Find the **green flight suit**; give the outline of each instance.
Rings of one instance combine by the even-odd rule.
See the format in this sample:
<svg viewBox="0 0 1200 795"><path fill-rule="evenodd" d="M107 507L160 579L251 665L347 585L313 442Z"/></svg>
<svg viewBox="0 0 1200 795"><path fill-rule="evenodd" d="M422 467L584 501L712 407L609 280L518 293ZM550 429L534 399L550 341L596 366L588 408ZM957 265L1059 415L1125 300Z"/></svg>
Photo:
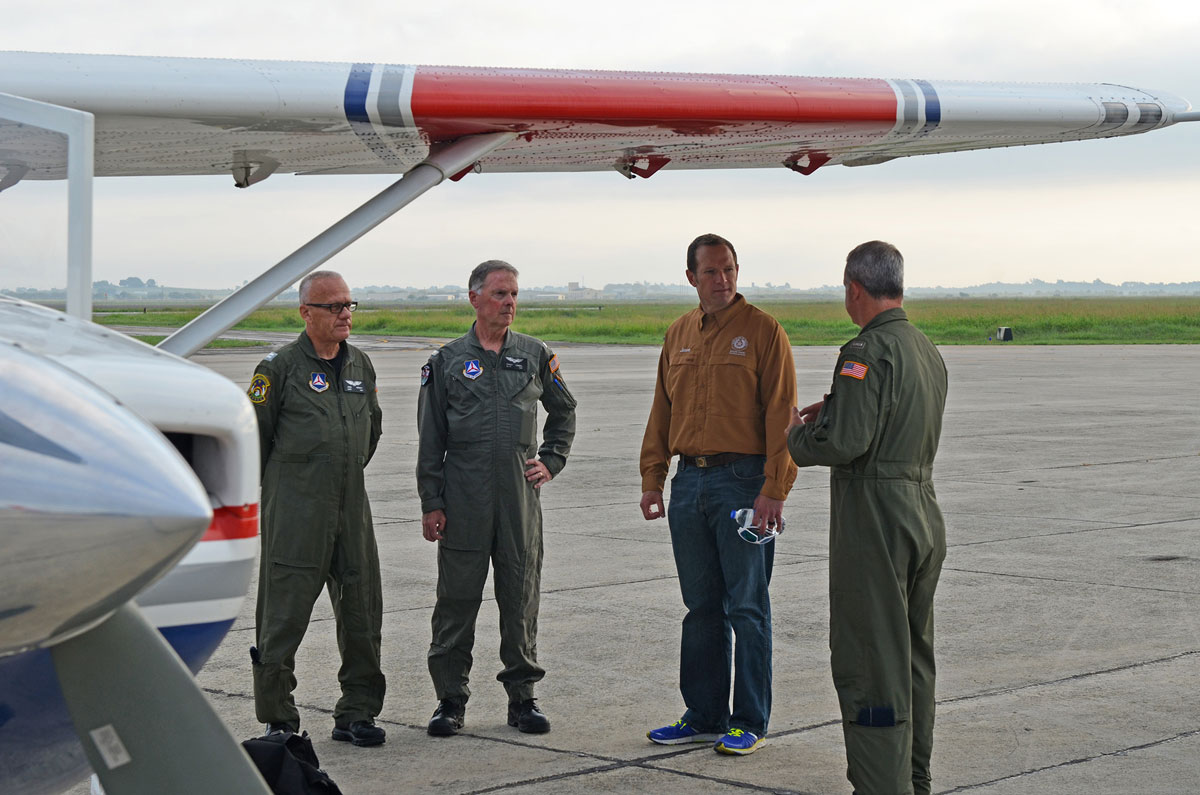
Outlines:
<svg viewBox="0 0 1200 795"><path fill-rule="evenodd" d="M882 311L841 349L831 390L816 421L790 430L788 448L796 464L831 466L830 577L830 637L832 672L842 712L850 781L859 795L929 794L935 699L933 598L945 553L945 528L930 477L940 435L947 388L946 366L934 345L908 321L903 308Z"/></svg>
<svg viewBox="0 0 1200 795"><path fill-rule="evenodd" d="M363 352L343 341L340 376L330 362L320 359L304 331L296 341L267 356L257 367L248 393L256 409L260 437L262 469L261 555L256 612L256 648L252 665L257 718L264 723L286 723L298 730L299 716L293 699L295 654L309 624L312 608L323 586L327 588L334 612L341 665L338 675L342 693L332 716L339 727L380 714L386 683L380 664L382 593L378 555L363 470L374 453L382 430L374 367Z"/></svg>
<svg viewBox="0 0 1200 795"><path fill-rule="evenodd" d="M437 599L432 618L432 638L427 662L438 699L467 700L476 619L490 560L500 618L500 657L504 667L498 676L513 703L533 697L533 685L545 675L535 656L542 555L542 522L539 491L525 480L526 459L540 459L554 476L564 468L575 432L575 400L567 387L553 352L539 339L509 331L499 354L483 349L473 328L432 355L423 369L418 405L419 443L417 481L423 514L439 509L447 514L445 536L439 543ZM547 412L541 446L537 440L538 402Z"/></svg>

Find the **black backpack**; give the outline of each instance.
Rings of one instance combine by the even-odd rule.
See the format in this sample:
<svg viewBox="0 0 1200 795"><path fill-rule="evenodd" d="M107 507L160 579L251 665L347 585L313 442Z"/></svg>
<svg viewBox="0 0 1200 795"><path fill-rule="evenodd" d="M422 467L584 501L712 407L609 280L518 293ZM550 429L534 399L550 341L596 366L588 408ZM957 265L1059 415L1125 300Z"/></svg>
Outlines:
<svg viewBox="0 0 1200 795"><path fill-rule="evenodd" d="M243 741L242 745L275 795L342 795L340 789L319 766L319 761L307 732L296 734L288 732L269 735Z"/></svg>

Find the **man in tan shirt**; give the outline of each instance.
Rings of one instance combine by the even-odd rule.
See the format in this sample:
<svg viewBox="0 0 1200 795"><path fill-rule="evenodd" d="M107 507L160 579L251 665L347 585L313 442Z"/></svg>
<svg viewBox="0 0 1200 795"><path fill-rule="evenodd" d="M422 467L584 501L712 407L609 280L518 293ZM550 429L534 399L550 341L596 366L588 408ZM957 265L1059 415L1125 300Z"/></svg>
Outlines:
<svg viewBox="0 0 1200 795"><path fill-rule="evenodd" d="M731 512L752 506L759 531L782 530L782 508L797 472L786 448L786 431L797 395L789 338L775 319L747 303L737 291L738 264L732 243L709 233L693 240L687 251L687 279L697 290L700 306L680 318L668 329L659 362L654 399L641 450L642 497L639 505L646 520L668 517L682 596L688 611L682 625L680 687L687 710L677 723L648 732L649 740L663 745L714 741L717 752L742 755L756 751L766 734L771 702L771 620L768 588L772 569L774 543L754 544L740 538ZM672 456L680 458L673 480L669 512L664 511L663 489ZM733 711L729 710L731 677L733 681Z"/></svg>

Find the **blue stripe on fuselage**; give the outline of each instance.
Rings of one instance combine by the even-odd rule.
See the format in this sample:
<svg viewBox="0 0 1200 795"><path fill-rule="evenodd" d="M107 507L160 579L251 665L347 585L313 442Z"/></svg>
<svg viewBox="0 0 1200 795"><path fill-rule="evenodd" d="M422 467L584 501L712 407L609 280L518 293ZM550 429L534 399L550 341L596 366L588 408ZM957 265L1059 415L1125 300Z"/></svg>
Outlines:
<svg viewBox="0 0 1200 795"><path fill-rule="evenodd" d="M372 69L372 64L355 64L352 68L346 84L344 96L344 109L348 120L352 122L369 122L366 105L370 84Z"/></svg>
<svg viewBox="0 0 1200 795"><path fill-rule="evenodd" d="M914 80L913 82L920 87L925 97L925 114L926 124L923 132L927 132L940 124L941 118L940 100L934 88L928 81L920 80Z"/></svg>

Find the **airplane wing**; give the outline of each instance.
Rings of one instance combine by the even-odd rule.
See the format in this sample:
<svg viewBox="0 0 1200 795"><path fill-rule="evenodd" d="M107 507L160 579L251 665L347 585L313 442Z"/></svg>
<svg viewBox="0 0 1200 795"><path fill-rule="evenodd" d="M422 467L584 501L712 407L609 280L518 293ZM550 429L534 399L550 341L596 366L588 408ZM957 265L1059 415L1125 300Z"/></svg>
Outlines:
<svg viewBox="0 0 1200 795"><path fill-rule="evenodd" d="M277 173L318 174L406 173L440 145L479 133L512 133L516 136L479 159L473 169L483 172L616 170L626 176L648 177L661 169L787 167L806 175L828 165L872 165L900 157L973 149L1092 139L1143 133L1200 117L1184 99L1164 92L1113 84L1027 84L881 79L481 68L354 63L320 63L0 52L0 92L92 112L96 119L95 175L231 174L240 187ZM20 179L57 179L65 177L65 155L49 136L30 127L0 124L0 163L10 184Z"/></svg>

